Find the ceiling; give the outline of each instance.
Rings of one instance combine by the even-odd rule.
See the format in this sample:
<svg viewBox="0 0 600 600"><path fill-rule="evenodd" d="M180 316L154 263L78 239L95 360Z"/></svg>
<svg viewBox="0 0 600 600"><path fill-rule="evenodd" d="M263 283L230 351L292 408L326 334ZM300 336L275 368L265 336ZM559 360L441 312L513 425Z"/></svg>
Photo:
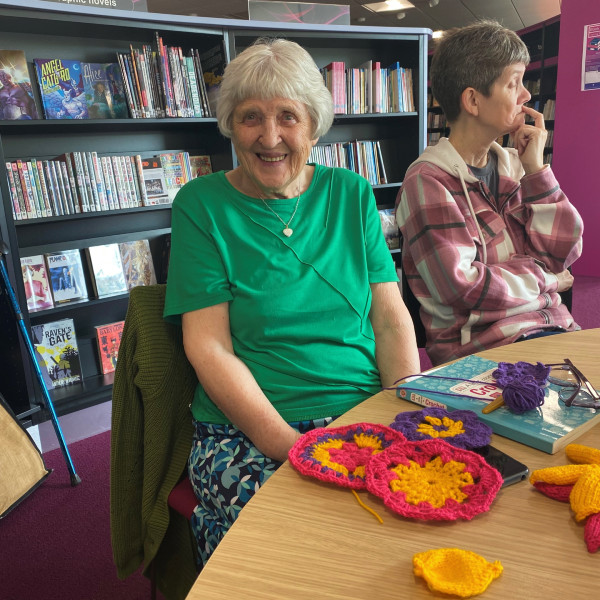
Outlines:
<svg viewBox="0 0 600 600"><path fill-rule="evenodd" d="M560 13L561 0L440 0L436 6L430 7L430 0L410 0L416 6L407 10L374 13L364 6L378 0L312 0L312 3L350 5L351 25L380 26L422 27L436 31L464 25L481 17L494 18L510 29L519 30L548 19ZM146 0L149 12L159 13L201 16L217 18L248 19L248 0ZM399 12L405 12L405 17L400 20L396 17ZM383 0L378 2L383 5Z"/></svg>

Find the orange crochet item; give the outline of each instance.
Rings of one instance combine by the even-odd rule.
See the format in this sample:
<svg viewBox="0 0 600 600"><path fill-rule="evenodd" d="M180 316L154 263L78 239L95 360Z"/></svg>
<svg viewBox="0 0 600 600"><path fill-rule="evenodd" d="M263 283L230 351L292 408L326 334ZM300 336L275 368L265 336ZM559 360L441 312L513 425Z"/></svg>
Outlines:
<svg viewBox="0 0 600 600"><path fill-rule="evenodd" d="M595 448L590 447L579 444L568 444L565 449L566 456L573 462L580 464L596 464L600 465L600 450Z"/></svg>
<svg viewBox="0 0 600 600"><path fill-rule="evenodd" d="M600 465L587 465L587 470L582 474L574 485L570 495L570 504L577 521L581 521L589 516L600 512Z"/></svg>
<svg viewBox="0 0 600 600"><path fill-rule="evenodd" d="M579 479L580 475L586 471L589 467L588 465L565 465L563 466L551 467L542 469L534 470L530 477L530 483L534 484L539 481L556 485L572 485Z"/></svg>
<svg viewBox="0 0 600 600"><path fill-rule="evenodd" d="M492 581L502 573L503 568L500 562L489 563L485 558L473 552L456 548L440 548L413 555L413 570L416 575L424 578L431 590L447 594L451 594L464 598L472 597L485 591Z"/></svg>
<svg viewBox="0 0 600 600"><path fill-rule="evenodd" d="M563 501L568 500L577 521L586 520L584 534L584 539L589 552L593 553L600 549L600 450L582 445L576 444L570 444L565 449L567 456L572 460L580 464L547 468L533 471L529 481L540 491L550 497Z"/></svg>

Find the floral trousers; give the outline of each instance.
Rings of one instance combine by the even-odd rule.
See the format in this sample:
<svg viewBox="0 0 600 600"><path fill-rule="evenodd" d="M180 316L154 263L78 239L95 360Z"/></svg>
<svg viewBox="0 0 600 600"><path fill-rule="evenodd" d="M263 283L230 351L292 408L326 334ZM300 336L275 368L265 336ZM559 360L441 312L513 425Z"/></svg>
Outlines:
<svg viewBox="0 0 600 600"><path fill-rule="evenodd" d="M192 516L191 524L196 538L200 568L204 565L234 521L243 507L275 470L282 464L263 455L241 431L232 425L223 425L195 422L194 439L188 462L188 474L199 503ZM318 427L324 427L332 421L334 416L321 419L291 423L292 427L302 433Z"/></svg>

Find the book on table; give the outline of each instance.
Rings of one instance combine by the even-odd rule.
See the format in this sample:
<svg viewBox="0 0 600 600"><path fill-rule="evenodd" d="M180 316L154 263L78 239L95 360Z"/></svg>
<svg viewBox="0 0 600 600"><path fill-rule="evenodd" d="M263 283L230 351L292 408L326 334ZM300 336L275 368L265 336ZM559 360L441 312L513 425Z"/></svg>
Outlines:
<svg viewBox="0 0 600 600"><path fill-rule="evenodd" d="M492 374L499 363L472 354L451 364L428 372L435 377L418 376L397 386L396 395L401 398L423 406L441 407L449 411L458 410L471 410L497 434L551 454L555 453L600 422L600 410L575 406L567 407L558 397L559 387L551 382L546 387L544 404L540 407L521 414L514 414L505 405L487 414L481 411L502 392L495 384ZM472 380L484 383L475 383L465 380ZM462 380L445 379L445 377Z"/></svg>

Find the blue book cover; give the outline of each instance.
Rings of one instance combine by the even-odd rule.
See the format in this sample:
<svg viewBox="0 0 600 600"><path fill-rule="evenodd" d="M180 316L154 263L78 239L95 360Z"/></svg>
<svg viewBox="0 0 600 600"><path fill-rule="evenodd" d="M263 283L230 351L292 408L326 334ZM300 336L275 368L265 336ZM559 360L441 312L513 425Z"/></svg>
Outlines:
<svg viewBox="0 0 600 600"><path fill-rule="evenodd" d="M39 59L34 60L41 98L46 119L88 119L88 110L84 90L82 70L80 61L74 60L67 60L58 58L52 59Z"/></svg>
<svg viewBox="0 0 600 600"><path fill-rule="evenodd" d="M487 414L480 411L500 394L501 390L494 385L495 381L492 374L499 363L472 354L452 364L429 372L433 375L463 379L470 379L485 382L480 384L462 381L424 377L418 377L399 385L396 392L398 397L423 406L436 406L449 410L471 410L497 434L551 454L555 453L583 433L600 422L600 410L573 406L567 407L558 397L559 386L550 383L546 388L544 404L540 407L522 414L514 414L505 405ZM461 394L461 397L449 394Z"/></svg>
<svg viewBox="0 0 600 600"><path fill-rule="evenodd" d="M84 91L90 119L100 119L127 118L127 108L120 69L118 63L95 63L81 62Z"/></svg>

